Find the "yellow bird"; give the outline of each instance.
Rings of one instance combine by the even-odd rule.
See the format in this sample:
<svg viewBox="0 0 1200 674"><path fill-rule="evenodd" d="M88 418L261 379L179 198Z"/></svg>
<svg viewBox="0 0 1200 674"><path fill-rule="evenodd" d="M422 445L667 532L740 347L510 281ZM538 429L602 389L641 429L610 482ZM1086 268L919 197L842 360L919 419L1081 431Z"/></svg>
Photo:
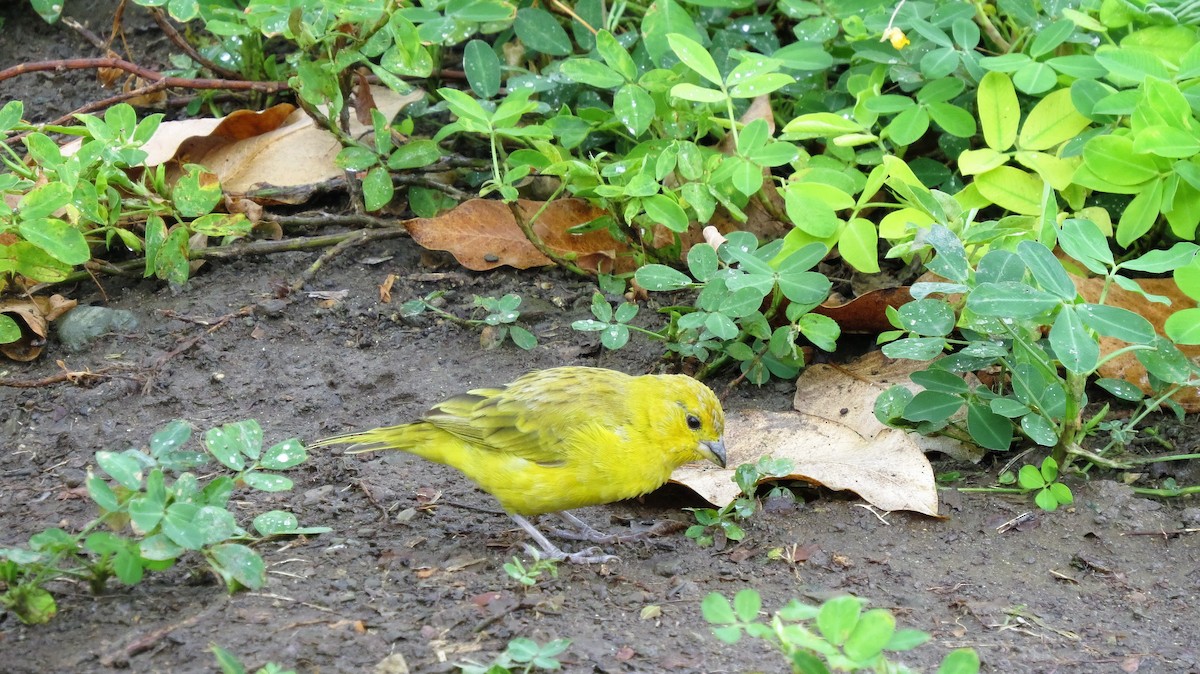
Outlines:
<svg viewBox="0 0 1200 674"><path fill-rule="evenodd" d="M721 404L710 388L687 375L630 375L607 369L584 367L561 367L527 373L504 387L476 389L437 404L417 422L325 438L312 447L351 443L368 445L356 451L396 449L454 467L499 501L504 510L539 544L547 557L581 563L609 561L617 558L593 553L595 548L569 554L554 545L524 517L557 512L578 529L577 540L612 542L618 538L601 534L565 510L605 504L646 494L665 484L674 469L690 461L708 460L724 467L727 461L723 442L724 416Z"/></svg>

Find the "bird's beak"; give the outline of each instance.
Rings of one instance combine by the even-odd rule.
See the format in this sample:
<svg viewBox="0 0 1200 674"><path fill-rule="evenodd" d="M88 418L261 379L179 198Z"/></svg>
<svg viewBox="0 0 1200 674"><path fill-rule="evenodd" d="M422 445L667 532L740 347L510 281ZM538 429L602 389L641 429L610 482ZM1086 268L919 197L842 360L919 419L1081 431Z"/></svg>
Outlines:
<svg viewBox="0 0 1200 674"><path fill-rule="evenodd" d="M697 450L705 457L722 468L726 468L726 451L723 439L701 442Z"/></svg>

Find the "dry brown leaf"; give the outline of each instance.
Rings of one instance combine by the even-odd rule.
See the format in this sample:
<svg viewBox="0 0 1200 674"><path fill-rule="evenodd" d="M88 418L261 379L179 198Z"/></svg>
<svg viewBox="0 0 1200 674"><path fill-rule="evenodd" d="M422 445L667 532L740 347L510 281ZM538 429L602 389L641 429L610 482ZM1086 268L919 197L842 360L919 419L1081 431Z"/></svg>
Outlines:
<svg viewBox="0 0 1200 674"><path fill-rule="evenodd" d="M873 505L884 510L909 510L933 516L938 516L938 496L932 468L924 454L904 432L889 429L872 438L866 438L845 425L807 414L750 411L732 414L727 419L725 438L729 447L728 464L732 466L754 462L763 455L790 459L796 468L790 479L802 479L835 490L851 490ZM677 470L671 479L692 489L711 503L722 506L731 502L740 494L732 479L734 469L711 466L689 465Z"/></svg>
<svg viewBox="0 0 1200 674"><path fill-rule="evenodd" d="M278 203L301 203L329 181L343 177L345 173L333 163L342 146L332 134L315 126L310 117L290 104L280 104L263 111L237 111L223 118L207 118L164 122L143 148L149 155L144 165L199 163L218 175L225 195L242 196L253 191L274 188L270 201ZM394 117L403 107L425 97L424 91L418 90L402 96L385 87L370 87L370 100L388 118ZM350 135L357 138L373 131L369 125L362 123L352 114L349 126ZM69 155L79 147L80 140L63 146L63 153Z"/></svg>
<svg viewBox="0 0 1200 674"><path fill-rule="evenodd" d="M47 298L39 296L28 299L7 300L0 302L0 313L9 315L21 327L22 336L17 341L0 345L0 353L13 360L25 362L34 360L40 355L45 345L49 323L75 307L79 302L56 294Z"/></svg>
<svg viewBox="0 0 1200 674"><path fill-rule="evenodd" d="M845 365L813 364L799 376L793 406L797 411L846 425L865 438L873 438L890 429L874 417L875 398L892 384L900 384L915 392L921 389L909 379L909 373L926 367L928 362L903 359L888 359L879 351L872 351ZM985 453L979 447L942 436L927 437L914 433L912 439L923 452L940 452L959 460L978 462Z"/></svg>
<svg viewBox="0 0 1200 674"><path fill-rule="evenodd" d="M522 269L552 264L551 260L538 251L525 237L506 204L496 200L474 199L464 202L434 218L416 218L405 223L414 240L421 246L431 249L449 251L465 268L481 271L504 265ZM622 254L627 249L602 230L573 235L566 230L604 215L604 211L578 199L561 199L550 203L532 227L548 248L559 254L574 254L576 264L589 271L629 271L633 264L632 257ZM525 217L532 217L542 206L541 202L521 200L518 205Z"/></svg>
<svg viewBox="0 0 1200 674"><path fill-rule="evenodd" d="M245 195L253 191L273 188L271 202L301 203L328 181L341 178L345 172L333 163L342 146L333 135L315 126L311 119L301 111L294 111L280 127L248 139L208 149L191 160L202 164L219 175L225 194ZM390 119L407 105L424 97L424 92L420 90L402 96L384 87L372 87L373 98L380 111ZM371 132L371 128L361 124L353 114L350 119L350 135L357 138Z"/></svg>
<svg viewBox="0 0 1200 674"><path fill-rule="evenodd" d="M391 294L392 288L398 277L394 274L388 274L379 289L380 302L385 304L390 303L392 298Z"/></svg>
<svg viewBox="0 0 1200 674"><path fill-rule="evenodd" d="M898 308L912 299L908 287L894 287L875 290L835 306L825 303L813 309L813 313L824 315L838 323L842 333L856 333L875 334L893 329L886 315L887 306Z"/></svg>
<svg viewBox="0 0 1200 674"><path fill-rule="evenodd" d="M1148 301L1139 294L1127 291L1115 285L1111 286L1104 304L1126 309L1141 315L1149 321L1159 335L1165 335L1164 326L1166 320L1174 311L1196 305L1194 301L1179 290L1173 279L1167 278L1157 279L1134 279L1148 293L1167 296L1172 302L1168 305ZM1104 363L1098 370L1100 376L1127 380L1149 395L1152 391L1146 370L1130 351ZM1097 278L1084 279L1072 276L1078 291L1089 302L1097 302L1103 287L1103 279ZM1200 411L1200 392L1195 388L1184 388L1172 398L1188 412ZM1101 359L1128 344L1114 338L1102 337L1100 341ZM1200 358L1200 346L1180 344L1179 349L1191 359Z"/></svg>

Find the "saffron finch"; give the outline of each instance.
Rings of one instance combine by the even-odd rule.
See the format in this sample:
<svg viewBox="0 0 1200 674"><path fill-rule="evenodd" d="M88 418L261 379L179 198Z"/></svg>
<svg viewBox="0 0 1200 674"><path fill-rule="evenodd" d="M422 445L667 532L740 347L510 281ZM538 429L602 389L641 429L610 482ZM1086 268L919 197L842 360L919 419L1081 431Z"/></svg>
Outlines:
<svg viewBox="0 0 1200 674"><path fill-rule="evenodd" d="M604 504L647 494L663 485L677 466L706 459L724 467L727 459L723 442L724 415L720 402L710 388L687 375L630 375L607 369L584 367L561 367L527 373L504 387L476 389L437 404L417 422L320 439L313 447L349 443L367 445L357 451L396 449L454 467L499 501L504 510L538 543L548 558L585 563L616 559L592 554L594 548L569 555L553 544L524 517L557 512L578 529L580 541L610 542L618 538L601 534L565 510Z"/></svg>

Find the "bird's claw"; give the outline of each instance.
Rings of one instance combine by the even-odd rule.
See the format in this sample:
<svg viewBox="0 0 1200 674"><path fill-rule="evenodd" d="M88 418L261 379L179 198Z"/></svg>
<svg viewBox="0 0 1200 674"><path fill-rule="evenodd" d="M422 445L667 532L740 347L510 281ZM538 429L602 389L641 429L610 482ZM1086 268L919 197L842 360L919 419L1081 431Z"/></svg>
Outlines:
<svg viewBox="0 0 1200 674"><path fill-rule="evenodd" d="M564 560L571 563L584 564L599 564L619 562L620 558L614 555L604 554L600 547L591 547L584 550L566 555Z"/></svg>
<svg viewBox="0 0 1200 674"><path fill-rule="evenodd" d="M535 559L547 559L559 562L566 562L578 564L590 564L619 562L620 558L614 555L604 554L600 547L591 547L575 553L569 553L557 548L551 551L540 550L531 545L527 544L523 547L529 555Z"/></svg>

